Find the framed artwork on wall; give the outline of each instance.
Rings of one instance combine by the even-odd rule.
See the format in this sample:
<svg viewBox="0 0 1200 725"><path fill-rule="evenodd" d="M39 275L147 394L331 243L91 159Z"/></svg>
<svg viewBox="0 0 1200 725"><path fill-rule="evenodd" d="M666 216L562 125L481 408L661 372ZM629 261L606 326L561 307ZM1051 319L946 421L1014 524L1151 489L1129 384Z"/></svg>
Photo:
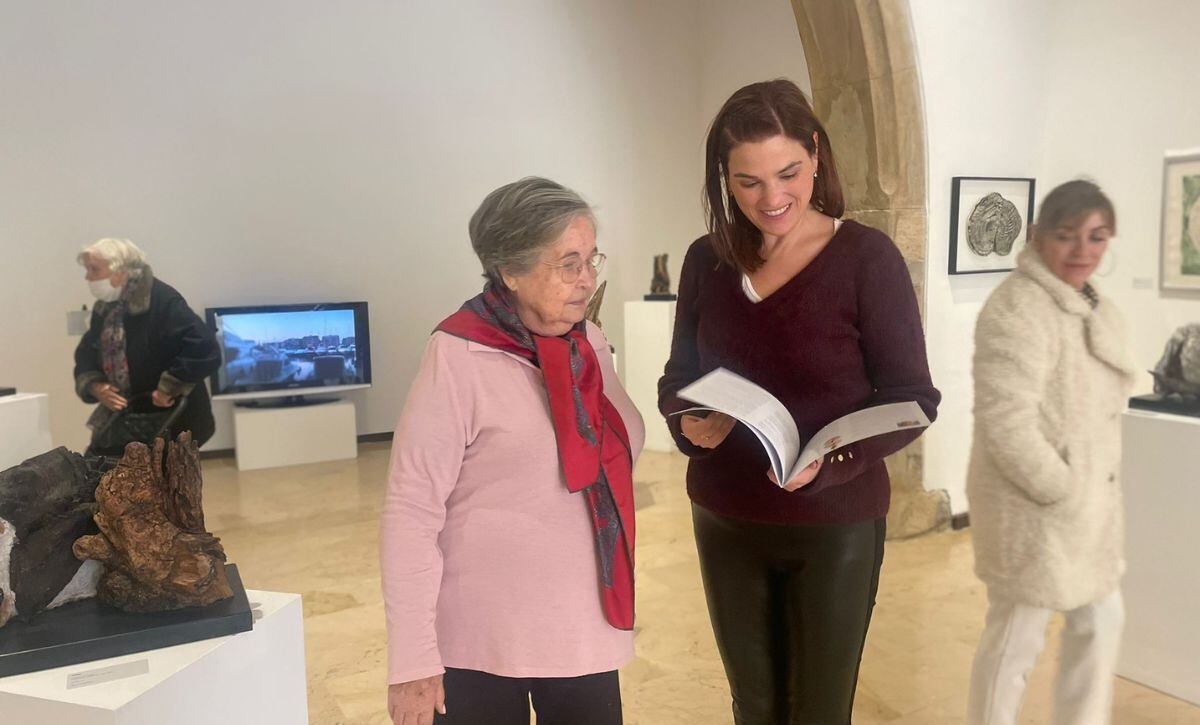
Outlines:
<svg viewBox="0 0 1200 725"><path fill-rule="evenodd" d="M1033 217L1035 180L1031 178L981 177L953 177L951 194L950 241L948 273L952 275L1005 272L1015 268L1017 256L1025 245L1029 226Z"/></svg>
<svg viewBox="0 0 1200 725"><path fill-rule="evenodd" d="M1163 199L1161 231L1161 263L1160 286L1163 291L1200 291L1200 149L1183 153L1167 153L1164 163Z"/></svg>

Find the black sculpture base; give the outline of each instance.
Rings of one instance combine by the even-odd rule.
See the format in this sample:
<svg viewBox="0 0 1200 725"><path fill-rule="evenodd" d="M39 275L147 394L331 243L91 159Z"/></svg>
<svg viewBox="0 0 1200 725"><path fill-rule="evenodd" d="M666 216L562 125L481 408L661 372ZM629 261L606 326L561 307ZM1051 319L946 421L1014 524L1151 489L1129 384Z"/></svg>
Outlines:
<svg viewBox="0 0 1200 725"><path fill-rule="evenodd" d="M643 297L644 301L675 301L677 298L676 294L645 294Z"/></svg>
<svg viewBox="0 0 1200 725"><path fill-rule="evenodd" d="M1137 409L1191 416L1200 417L1200 402L1190 400L1178 395L1168 395L1153 394L1131 397L1129 401L1130 409Z"/></svg>
<svg viewBox="0 0 1200 725"><path fill-rule="evenodd" d="M253 628L253 617L246 593L235 565L228 564L225 571L235 596L208 606L145 614L126 613L91 599L72 603L38 614L26 621L13 620L0 630L0 677L20 674L145 651L248 631Z"/></svg>

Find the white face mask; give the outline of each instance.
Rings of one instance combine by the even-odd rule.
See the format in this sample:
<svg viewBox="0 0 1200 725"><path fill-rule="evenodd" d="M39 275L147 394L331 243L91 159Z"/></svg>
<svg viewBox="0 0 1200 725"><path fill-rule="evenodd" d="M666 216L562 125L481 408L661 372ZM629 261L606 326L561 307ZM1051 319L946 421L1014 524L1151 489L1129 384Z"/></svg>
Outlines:
<svg viewBox="0 0 1200 725"><path fill-rule="evenodd" d="M93 280L88 282L90 290L93 295L98 301L105 302L114 302L119 299L123 287L116 287L111 284L111 277L99 280Z"/></svg>

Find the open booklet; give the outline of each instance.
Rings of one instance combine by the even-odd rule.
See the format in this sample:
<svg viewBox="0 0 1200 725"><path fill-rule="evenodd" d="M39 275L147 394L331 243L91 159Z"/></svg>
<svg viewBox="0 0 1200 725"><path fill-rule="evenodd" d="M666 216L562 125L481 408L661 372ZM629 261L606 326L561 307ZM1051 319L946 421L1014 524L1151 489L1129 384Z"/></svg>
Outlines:
<svg viewBox="0 0 1200 725"><path fill-rule="evenodd" d="M819 431L802 447L798 430L792 416L778 399L761 387L723 368L718 368L678 392L680 398L696 403L696 407L674 413L679 415L704 411L717 411L737 419L756 435L766 450L777 481L783 485L803 469L834 449L868 438L900 430L928 427L930 420L915 402L896 403L867 408L834 420Z"/></svg>

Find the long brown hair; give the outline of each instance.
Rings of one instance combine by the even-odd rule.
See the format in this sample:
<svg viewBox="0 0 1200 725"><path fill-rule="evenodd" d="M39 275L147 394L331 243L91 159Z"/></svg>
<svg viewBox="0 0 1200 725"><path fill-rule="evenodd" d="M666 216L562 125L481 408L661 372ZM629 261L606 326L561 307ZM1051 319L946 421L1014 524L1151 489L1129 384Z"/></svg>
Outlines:
<svg viewBox="0 0 1200 725"><path fill-rule="evenodd" d="M761 233L741 211L728 187L728 161L731 150L740 143L763 141L779 134L796 141L818 157L818 168L810 204L820 212L836 218L844 214L845 204L831 146L827 135L804 94L791 80L778 79L747 85L734 93L725 103L712 122L706 139L705 164L704 205L713 247L719 258L745 272L751 272L763 265ZM814 132L817 137L816 149L813 140Z"/></svg>

